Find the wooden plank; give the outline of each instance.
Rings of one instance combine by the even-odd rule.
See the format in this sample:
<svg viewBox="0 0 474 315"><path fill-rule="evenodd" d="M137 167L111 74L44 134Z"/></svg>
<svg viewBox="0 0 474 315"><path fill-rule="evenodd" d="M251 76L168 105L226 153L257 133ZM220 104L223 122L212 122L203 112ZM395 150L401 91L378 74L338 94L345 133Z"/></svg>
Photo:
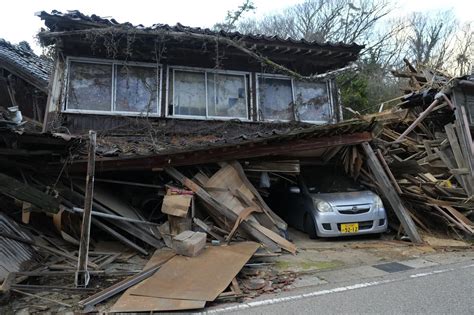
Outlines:
<svg viewBox="0 0 474 315"><path fill-rule="evenodd" d="M272 231L272 230L268 229L262 225L257 224L253 222L249 223L255 228L274 241L280 246L287 251L293 254L296 254L297 249L295 245L279 235Z"/></svg>
<svg viewBox="0 0 474 315"><path fill-rule="evenodd" d="M39 209L46 212L55 213L59 212L59 200L39 190L32 186L19 181L12 177L2 173L0 173L0 193L4 194L13 198L29 203Z"/></svg>
<svg viewBox="0 0 474 315"><path fill-rule="evenodd" d="M160 235L158 230L150 229L150 225L139 225L129 222L114 220L108 220L109 223L119 228L129 234L135 237L156 248L160 248L164 245L157 237ZM57 188L61 196L70 201L70 207L74 207L74 204L83 203L84 199L83 195L77 192L69 190L63 186L60 186ZM114 214L116 213L98 203L94 201L93 206L93 211L102 212L109 214ZM108 229L112 229L111 228L107 226Z"/></svg>
<svg viewBox="0 0 474 315"><path fill-rule="evenodd" d="M379 186L384 196L389 202L391 207L394 211L411 241L415 243L422 243L422 240L412 219L395 189L391 183L382 166L373 151L369 143L366 142L361 145L367 157L367 163L376 179Z"/></svg>
<svg viewBox="0 0 474 315"><path fill-rule="evenodd" d="M457 165L456 169L460 169L467 168L467 164L457 137L453 124L446 124L445 127L446 134L450 144ZM473 190L472 184L472 180L465 176L466 175L461 175L461 183L468 194L471 195Z"/></svg>
<svg viewBox="0 0 474 315"><path fill-rule="evenodd" d="M244 184L246 188L250 191L257 200L256 200L259 205L270 218L274 224L276 224L279 229L283 230L287 230L287 223L283 220L271 210L260 195L256 189L250 182L246 176L241 166L238 162L234 161L229 164L238 172L239 177Z"/></svg>
<svg viewBox="0 0 474 315"><path fill-rule="evenodd" d="M452 99L456 109L454 112L456 117L455 122L456 127L459 137L459 139L463 153L466 158L467 166L469 169L471 174L471 178L474 178L474 146L471 132L469 126L468 120L465 107L465 96L463 92L455 88Z"/></svg>
<svg viewBox="0 0 474 315"><path fill-rule="evenodd" d="M173 168L165 168L165 172L192 191L209 207L206 207L217 223L228 222L224 227L230 230L237 219L238 215L230 209L224 204L222 204L216 200L206 191L198 185L175 169ZM243 221L240 225L241 228L256 240L265 245L269 250L274 252L279 250L279 247L270 239L262 233L254 228L247 222ZM224 221L222 217L224 217Z"/></svg>
<svg viewBox="0 0 474 315"><path fill-rule="evenodd" d="M380 149L377 149L377 155L379 159L380 162L384 168L392 183L396 189L399 194L403 193L402 192L395 178L386 162L384 157Z"/></svg>
<svg viewBox="0 0 474 315"><path fill-rule="evenodd" d="M160 270L151 277L142 283L140 287L133 291L133 295L150 296L155 297L177 299L213 301L227 288L234 278L255 252L258 248L259 244L252 242L242 242L227 246L212 246L205 249L199 256L193 257L176 256L162 266Z"/></svg>
<svg viewBox="0 0 474 315"><path fill-rule="evenodd" d="M282 161L246 161L243 167L245 171L270 172L289 173L293 173L300 174L300 165L299 160L284 160Z"/></svg>
<svg viewBox="0 0 474 315"><path fill-rule="evenodd" d="M450 206L444 206L441 208L444 208L446 210L455 218L472 234L474 233L474 225L472 221L471 221L465 216L457 210L454 208Z"/></svg>
<svg viewBox="0 0 474 315"><path fill-rule="evenodd" d="M221 241L219 242L224 242L224 238L218 234L212 231L212 228L207 225L206 223L201 220L197 218L193 218L193 222L200 228L207 233L217 240Z"/></svg>
<svg viewBox="0 0 474 315"><path fill-rule="evenodd" d="M88 156L88 164L86 176L86 183L84 203L84 210L82 216L81 233L78 256L78 261L77 270L75 276L75 287L85 287L89 284L90 277L87 271L87 264L88 260L90 235L92 213L92 207L94 192L95 161L96 143L96 132L92 130L89 131Z"/></svg>

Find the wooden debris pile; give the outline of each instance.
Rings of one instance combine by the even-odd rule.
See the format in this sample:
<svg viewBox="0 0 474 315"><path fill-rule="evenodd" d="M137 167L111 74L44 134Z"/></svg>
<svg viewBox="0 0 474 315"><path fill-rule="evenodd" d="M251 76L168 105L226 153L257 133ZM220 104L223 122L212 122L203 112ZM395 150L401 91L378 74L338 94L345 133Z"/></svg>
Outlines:
<svg viewBox="0 0 474 315"><path fill-rule="evenodd" d="M443 227L448 227L450 232L459 237L472 237L474 230L473 218L474 202L474 181L473 172L474 164L472 139L466 116L466 111L462 102L455 102L453 95L456 86L450 78L438 72L427 69L416 69L407 62L408 71L394 72L396 76L410 78L410 85L406 90L407 94L402 98L402 102L389 111L372 115L368 119L378 119L382 126L379 130L377 138L371 143L378 159L388 175L395 191L401 198L409 210L412 218L420 228L427 232L447 230ZM360 179L363 183L380 191L380 184L369 170L364 166L362 161L367 159L355 147L343 154L343 160L347 172ZM380 194L386 198L386 194Z"/></svg>
<svg viewBox="0 0 474 315"><path fill-rule="evenodd" d="M27 271L16 269L5 275L9 284L3 287L4 294L17 294L56 305L55 311L79 307L88 312L95 310L97 305L123 293L113 308L116 313L128 310L163 311L203 308L208 302L235 300L252 294L242 291L235 277L257 250L261 256L284 250L295 255L296 247L284 237L287 227L286 223L271 210L247 178L241 165L237 162L221 163L217 171L193 172L196 168L185 169L191 178L185 177L178 169L170 168L163 170L160 185L144 184L129 181L97 179L91 198L91 238L86 263L91 282L85 287L74 285L81 249L77 247L83 240L80 231L88 190L80 178L38 177L36 173L26 170L0 173L0 190L4 199L12 204L9 210L3 205L2 210L21 221L25 226L34 231L34 237L28 238L1 232L0 240L17 243L41 254L39 263ZM127 259L123 248L118 251L102 250L96 247L103 239L120 241L129 250L146 256L155 250L155 254L141 273L130 267L114 267ZM132 189L130 195L145 190L154 191L152 214L139 211L125 197L112 188L118 185ZM62 292L71 292L83 300L63 301ZM116 284L99 283L102 279ZM139 198L150 200L146 193Z"/></svg>

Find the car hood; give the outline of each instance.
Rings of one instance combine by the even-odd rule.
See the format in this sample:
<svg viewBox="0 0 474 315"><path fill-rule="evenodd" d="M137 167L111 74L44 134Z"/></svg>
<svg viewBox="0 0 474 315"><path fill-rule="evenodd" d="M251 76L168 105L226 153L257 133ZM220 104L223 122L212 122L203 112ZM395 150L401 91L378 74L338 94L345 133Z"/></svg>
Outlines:
<svg viewBox="0 0 474 315"><path fill-rule="evenodd" d="M371 191L365 191L348 192L328 193L312 193L310 197L323 200L329 203L333 206L348 206L364 204L372 204L375 200L376 194Z"/></svg>

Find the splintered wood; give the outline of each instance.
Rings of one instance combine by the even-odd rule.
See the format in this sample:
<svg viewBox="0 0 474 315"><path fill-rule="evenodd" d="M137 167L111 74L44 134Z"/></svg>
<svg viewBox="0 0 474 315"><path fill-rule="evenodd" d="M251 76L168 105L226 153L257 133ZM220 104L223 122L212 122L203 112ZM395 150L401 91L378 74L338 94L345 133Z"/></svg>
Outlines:
<svg viewBox="0 0 474 315"><path fill-rule="evenodd" d="M233 162L229 163L221 163L221 168L210 178L199 176L205 184L201 187L198 183L186 177L174 168L164 169L169 175L195 193L197 197L201 199L206 207L207 211L217 225L229 233L226 241L230 241L236 232L241 231L243 236L248 236L264 245L270 251L277 252L283 249L293 254L296 254L296 246L279 235L280 230L286 230L287 226L285 222L269 208L255 188L248 180L241 166L238 162Z"/></svg>
<svg viewBox="0 0 474 315"><path fill-rule="evenodd" d="M440 73L426 69L418 70L407 62L408 72L394 72L395 76L412 78L411 85L406 91L410 91L401 106L406 113L404 119L378 120L377 116L386 117L383 113L371 115L370 119L374 119L383 125L382 131L372 145L394 191L381 193L382 197L387 200L390 194L396 192L409 210L411 218L426 232L441 231L443 226L458 236L474 234L474 225L469 218L474 208L474 170L473 143L467 120L465 105L460 89L446 84L451 80ZM356 178L358 152L346 148L343 156L344 168ZM367 183L380 192L384 189L373 170L369 171L363 167L360 171L360 181ZM455 107L454 116L452 111ZM424 76L429 75L429 79Z"/></svg>

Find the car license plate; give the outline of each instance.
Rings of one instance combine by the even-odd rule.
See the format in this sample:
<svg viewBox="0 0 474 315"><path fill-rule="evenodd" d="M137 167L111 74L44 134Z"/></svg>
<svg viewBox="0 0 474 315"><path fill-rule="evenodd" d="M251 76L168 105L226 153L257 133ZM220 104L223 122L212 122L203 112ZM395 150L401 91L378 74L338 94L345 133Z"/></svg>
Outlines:
<svg viewBox="0 0 474 315"><path fill-rule="evenodd" d="M351 223L347 224L341 224L341 233L354 233L358 232L359 228L359 224L357 223Z"/></svg>

